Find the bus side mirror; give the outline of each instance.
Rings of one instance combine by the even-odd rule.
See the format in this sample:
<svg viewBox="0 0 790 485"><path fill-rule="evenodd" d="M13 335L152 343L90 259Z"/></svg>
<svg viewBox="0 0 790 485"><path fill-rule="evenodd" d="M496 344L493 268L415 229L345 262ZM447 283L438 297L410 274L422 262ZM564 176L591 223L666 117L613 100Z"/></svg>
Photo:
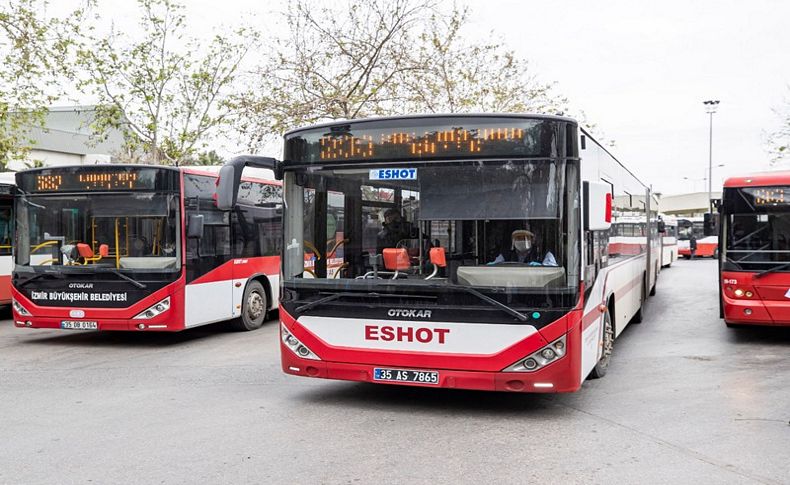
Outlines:
<svg viewBox="0 0 790 485"><path fill-rule="evenodd" d="M203 237L204 229L204 215L200 214L191 214L188 219L187 228L187 238L194 238L198 239Z"/></svg>
<svg viewBox="0 0 790 485"><path fill-rule="evenodd" d="M716 234L716 226L717 222L714 213L709 212L704 214L703 225L703 233L705 237L711 236Z"/></svg>
<svg viewBox="0 0 790 485"><path fill-rule="evenodd" d="M658 221L657 224L657 232L661 234L665 234L666 232L666 225L664 221Z"/></svg>
<svg viewBox="0 0 790 485"><path fill-rule="evenodd" d="M237 167L240 172L243 167L238 167L228 164L221 166L216 189L216 204L219 210L230 210L235 206L238 190L240 183L240 173L236 176Z"/></svg>
<svg viewBox="0 0 790 485"><path fill-rule="evenodd" d="M240 156L234 158L223 165L220 170L215 197L217 207L221 210L229 210L233 209L236 203L243 169L247 166L271 170L273 172L275 179L280 180L283 178L283 171L282 164L273 158L253 156Z"/></svg>

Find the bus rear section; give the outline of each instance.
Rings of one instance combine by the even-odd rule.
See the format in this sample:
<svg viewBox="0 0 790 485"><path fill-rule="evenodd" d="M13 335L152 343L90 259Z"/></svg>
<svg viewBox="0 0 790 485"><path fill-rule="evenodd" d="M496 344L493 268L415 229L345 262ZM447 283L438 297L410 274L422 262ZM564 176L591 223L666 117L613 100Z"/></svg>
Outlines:
<svg viewBox="0 0 790 485"><path fill-rule="evenodd" d="M112 165L37 169L16 174L20 192L16 200L17 247L12 289L15 326L19 327L88 330L180 331L186 328L232 319L240 328L251 329L261 325L268 310L276 306L279 243L280 238L279 185L269 192L261 188L266 184L244 182L244 201L233 214L216 209L213 199L216 175L192 170L162 167ZM248 197L256 198L259 203L246 205Z"/></svg>
<svg viewBox="0 0 790 485"><path fill-rule="evenodd" d="M526 392L565 392L577 390L589 374L604 375L616 336L639 311L648 282L655 282L655 272L648 272L646 260L657 264L658 253L648 258L647 234L628 254L608 255L609 231L613 204L638 210L646 204L625 194L646 191L615 160L600 169L616 175L613 198L612 184L598 180L582 183L576 123L566 118L469 115L358 120L309 128L286 134L284 173L285 214L282 298L280 307L282 364L284 372L297 376L419 386ZM594 140L587 139L587 150L593 151ZM241 167L228 166L228 177Z"/></svg>
<svg viewBox="0 0 790 485"><path fill-rule="evenodd" d="M717 257L719 244L718 237L718 232L709 214L705 218L701 217L681 218L677 219L677 243L679 256L689 259L693 257L698 258L713 258Z"/></svg>
<svg viewBox="0 0 790 485"><path fill-rule="evenodd" d="M678 222L676 218L672 216L662 215L659 223L662 230L658 232L661 234L661 267L669 267L673 262L677 260L679 256L678 251Z"/></svg>
<svg viewBox="0 0 790 485"><path fill-rule="evenodd" d="M777 172L728 179L725 183L721 210L722 238L722 251L720 267L720 289L722 316L728 326L751 325L790 325L790 172Z"/></svg>
<svg viewBox="0 0 790 485"><path fill-rule="evenodd" d="M7 172L5 173L0 173L0 305L9 305L12 303L11 288L11 277L13 266L13 243L14 239L13 230L13 198L15 190L14 173Z"/></svg>

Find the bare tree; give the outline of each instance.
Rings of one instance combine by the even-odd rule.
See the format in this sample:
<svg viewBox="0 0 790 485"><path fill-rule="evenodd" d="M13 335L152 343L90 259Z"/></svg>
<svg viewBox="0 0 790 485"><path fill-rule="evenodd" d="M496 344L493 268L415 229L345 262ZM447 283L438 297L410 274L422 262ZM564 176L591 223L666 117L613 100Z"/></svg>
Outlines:
<svg viewBox="0 0 790 485"><path fill-rule="evenodd" d="M86 1L83 5L60 19L47 14L48 1L42 0L10 0L0 6L0 168L4 169L9 161L25 159L34 142L30 137L30 131L34 128L43 126L48 106L65 94L74 75L72 59L80 34L82 19L90 3Z"/></svg>
<svg viewBox="0 0 790 485"><path fill-rule="evenodd" d="M80 86L93 92L101 100L94 128L99 133L106 133L109 128L120 128L125 134L127 156L131 160L141 159L155 163L178 163L191 157L228 128L231 109L227 101L235 86L241 62L258 41L257 33L247 28L238 29L226 35L216 34L207 44L186 35L185 16L181 5L172 0L138 0L141 13L140 24L142 35L135 39L116 31L103 38L92 37L80 53L79 62L88 74Z"/></svg>
<svg viewBox="0 0 790 485"><path fill-rule="evenodd" d="M463 29L469 18L469 8L455 9L448 16L432 14L427 30L420 34L420 41L416 54L417 62L422 68L407 76L402 76L397 80L405 87L404 91L408 96L408 109L412 111L456 113L461 112L534 112L551 113L566 110L567 100L555 94L553 84L539 82L526 61L520 58L500 41L476 42L463 37ZM488 37L495 40L496 35L492 32Z"/></svg>
<svg viewBox="0 0 790 485"><path fill-rule="evenodd" d="M433 10L435 3L416 0L364 0L319 7L306 0L296 0L284 15L288 33L285 37L274 40L274 52L270 60L262 65L252 79L251 88L236 100L236 106L246 114L239 118L238 131L248 134L249 147L256 148L269 136L278 134L296 126L328 119L344 119L375 115L391 114L402 106L402 94L396 79L421 68L411 54L415 42L414 33Z"/></svg>
<svg viewBox="0 0 790 485"><path fill-rule="evenodd" d="M249 90L235 100L237 107L246 114L239 118L238 131L248 134L249 149L255 150L271 137L298 126L324 120L347 119L375 115L391 115L417 112L524 111L555 112L562 109L567 101L555 94L553 85L539 82L526 63L500 42L474 43L463 37L463 28L469 20L468 10L453 4L412 0L368 0L339 2L330 7L316 7L306 0L296 0L285 14L288 35L275 41L275 54L269 63L262 65L251 81Z"/></svg>
<svg viewBox="0 0 790 485"><path fill-rule="evenodd" d="M779 119L778 127L767 135L767 147L769 152L771 165L775 166L783 164L790 161L790 98L784 101L783 106L774 110Z"/></svg>

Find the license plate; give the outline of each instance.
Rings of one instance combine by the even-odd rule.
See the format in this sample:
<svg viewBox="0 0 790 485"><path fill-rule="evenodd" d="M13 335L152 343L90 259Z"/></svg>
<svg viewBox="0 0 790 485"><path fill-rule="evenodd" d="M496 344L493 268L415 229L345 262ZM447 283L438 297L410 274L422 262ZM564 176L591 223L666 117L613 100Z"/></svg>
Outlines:
<svg viewBox="0 0 790 485"><path fill-rule="evenodd" d="M95 321L62 321L60 328L63 329L89 330L98 330L98 323Z"/></svg>
<svg viewBox="0 0 790 485"><path fill-rule="evenodd" d="M400 369L374 368L374 380L378 381L405 382L436 385L439 385L439 373L436 371L406 370Z"/></svg>

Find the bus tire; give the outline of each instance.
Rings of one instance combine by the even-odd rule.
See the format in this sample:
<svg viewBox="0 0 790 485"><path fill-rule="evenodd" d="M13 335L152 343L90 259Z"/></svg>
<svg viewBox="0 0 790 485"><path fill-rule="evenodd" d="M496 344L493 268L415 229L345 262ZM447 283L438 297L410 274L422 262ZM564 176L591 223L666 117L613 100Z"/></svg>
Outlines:
<svg viewBox="0 0 790 485"><path fill-rule="evenodd" d="M654 275L655 273L654 283L649 293L649 297L650 295L651 297L656 295L656 290L658 274L658 267L656 264L655 271Z"/></svg>
<svg viewBox="0 0 790 485"><path fill-rule="evenodd" d="M640 307L633 316L630 323L640 324L643 320L643 310L646 300L646 287L647 285L646 274L643 278L643 284L641 290L640 303Z"/></svg>
<svg viewBox="0 0 790 485"><path fill-rule="evenodd" d="M236 319L231 322L231 326L236 330L243 331L248 331L255 330L261 327L266 320L268 305L265 289L259 281L253 280L246 285L242 301L241 317Z"/></svg>
<svg viewBox="0 0 790 485"><path fill-rule="evenodd" d="M589 376L590 379L598 379L605 376L609 367L614 344L614 329L611 316L609 309L607 309L603 317L602 342L602 353L601 357L592 370Z"/></svg>

